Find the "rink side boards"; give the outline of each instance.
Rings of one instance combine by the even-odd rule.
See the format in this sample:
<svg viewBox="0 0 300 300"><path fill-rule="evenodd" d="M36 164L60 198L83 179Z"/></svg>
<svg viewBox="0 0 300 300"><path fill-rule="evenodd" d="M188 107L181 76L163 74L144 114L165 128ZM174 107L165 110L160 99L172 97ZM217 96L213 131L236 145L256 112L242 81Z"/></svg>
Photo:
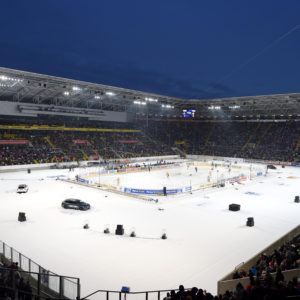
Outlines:
<svg viewBox="0 0 300 300"><path fill-rule="evenodd" d="M246 175L240 174L239 176L235 176L217 181L200 184L196 187L188 186L184 186L176 188L166 190L166 195L172 195L184 193L189 193L193 191L201 190L210 188L219 187L221 182L233 184L236 183L241 183L249 179ZM79 182L84 183L88 185L95 185L99 184L91 179L96 178L100 176L106 175L134 173L139 172L148 172L148 167L133 167L129 168L116 170L104 170L99 173L91 172L79 177L78 180ZM160 166L152 167L151 171L159 170L170 169L187 166L200 167L207 167L224 168L229 166L229 162L224 162L220 161L212 162L187 161L187 162L176 163L176 162L172 165L164 165ZM163 189L146 189L144 188L120 187L108 184L101 184L102 187L112 190L123 192L126 194L135 194L151 196L152 195L161 196L165 196ZM262 168L255 168L255 164L252 168L253 174L252 172L251 179L252 179L258 176L263 176ZM238 165L231 165L231 169L237 169L241 171L248 171L245 166Z"/></svg>

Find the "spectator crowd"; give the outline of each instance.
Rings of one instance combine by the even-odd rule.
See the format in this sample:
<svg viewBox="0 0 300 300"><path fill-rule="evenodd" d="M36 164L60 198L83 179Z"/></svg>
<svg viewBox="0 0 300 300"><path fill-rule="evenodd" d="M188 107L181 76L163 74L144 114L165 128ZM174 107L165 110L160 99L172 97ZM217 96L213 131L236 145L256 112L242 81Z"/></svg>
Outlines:
<svg viewBox="0 0 300 300"><path fill-rule="evenodd" d="M111 122L77 124L73 122L66 126L57 127L48 125L47 130L44 126L35 124L36 128L31 130L32 123L25 124L22 130L12 126L17 124L11 124L9 129L0 129L0 166L9 165L42 163L65 162L87 160L92 157L100 157L104 159L119 159L124 158L169 155L180 153L202 155L249 158L277 161L294 162L300 161L300 122L257 123L253 122L224 122L220 123L174 122L164 122L150 121L146 123L140 121L135 124L127 123L123 124ZM24 144L11 144L11 141L28 141ZM6 125L7 121L0 120L0 125Z"/></svg>

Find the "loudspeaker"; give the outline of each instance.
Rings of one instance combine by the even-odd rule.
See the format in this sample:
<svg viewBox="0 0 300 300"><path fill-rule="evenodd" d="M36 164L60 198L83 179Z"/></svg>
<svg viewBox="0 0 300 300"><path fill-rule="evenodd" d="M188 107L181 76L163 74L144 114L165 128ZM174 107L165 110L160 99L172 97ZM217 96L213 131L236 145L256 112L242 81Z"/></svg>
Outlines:
<svg viewBox="0 0 300 300"><path fill-rule="evenodd" d="M118 235L123 235L124 233L123 225L117 225L117 227L115 231L115 234Z"/></svg>
<svg viewBox="0 0 300 300"><path fill-rule="evenodd" d="M240 205L238 204L230 204L229 206L229 210L232 211L239 211L240 209Z"/></svg>
<svg viewBox="0 0 300 300"><path fill-rule="evenodd" d="M19 220L21 222L26 221L26 217L24 212L19 212L18 218L18 222Z"/></svg>
<svg viewBox="0 0 300 300"><path fill-rule="evenodd" d="M163 193L165 197L167 195L167 191L166 187L163 187Z"/></svg>
<svg viewBox="0 0 300 300"><path fill-rule="evenodd" d="M300 202L299 197L300 196L295 196L295 201L294 199L295 203L299 203Z"/></svg>
<svg viewBox="0 0 300 300"><path fill-rule="evenodd" d="M27 169L27 173L30 174L31 173L31 169Z"/></svg>
<svg viewBox="0 0 300 300"><path fill-rule="evenodd" d="M254 226L254 218L252 217L248 217L246 225L250 227Z"/></svg>

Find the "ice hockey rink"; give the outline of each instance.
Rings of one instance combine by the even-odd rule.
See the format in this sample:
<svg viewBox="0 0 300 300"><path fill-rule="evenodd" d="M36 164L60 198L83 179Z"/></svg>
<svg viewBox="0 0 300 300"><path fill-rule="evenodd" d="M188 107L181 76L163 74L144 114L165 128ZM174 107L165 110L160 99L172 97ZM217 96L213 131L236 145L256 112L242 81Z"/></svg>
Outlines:
<svg viewBox="0 0 300 300"><path fill-rule="evenodd" d="M122 286L128 286L133 291L168 289L176 288L182 283L186 288L195 286L216 293L218 280L233 270L236 266L252 257L274 241L299 224L300 216L300 204L294 202L295 195L299 195L300 175L300 168L294 167L278 168L274 170L269 170L267 175L258 177L239 184L229 184L222 188L213 188L172 196L159 196L157 203L57 180L57 177L67 178L75 175L79 171L59 170L46 170L32 171L29 175L26 171L0 173L0 234L1 240L47 269L58 274L80 277L82 288L81 293L83 297L97 289L120 290ZM144 183L145 187L156 187L157 183L161 185L182 183L194 185L190 181L195 180L196 170L192 169L181 172L171 169L167 178L165 170L122 175L120 184ZM60 203L67 198L78 198L91 204L91 209L87 211L64 210ZM125 231L125 236L105 235L102 231L108 226L113 234L117 224L123 224ZM16 194L17 186L23 183L30 187L27 194ZM241 210L237 212L229 211L227 206L232 203L241 204ZM18 212L26 212L27 222L17 222ZM247 227L246 223L247 217L254 217L255 227ZM101 182L118 179L102 176ZM133 229L138 237L133 238L128 235ZM166 241L160 238L164 232L168 235ZM82 227L87 223L91 226L87 231ZM207 181L207 169L202 177ZM191 177L188 172L194 173ZM200 167L197 173L201 173Z"/></svg>
<svg viewBox="0 0 300 300"><path fill-rule="evenodd" d="M110 186L118 190L131 189L152 190L162 190L164 186L168 189L180 189L184 192L186 190L197 190L208 186L227 181L229 178L240 177L249 177L254 178L258 172L262 175L267 171L265 165L259 164L251 164L239 163L238 165L219 161L196 161L184 159L186 160L173 160L165 161L166 165L156 166L148 162L142 163L138 166L145 169L142 173L134 168L135 164L132 165L129 172L125 174L121 172L111 173L104 173L103 167L96 167L82 168L77 172L68 175L74 178L77 174L85 181L92 185Z"/></svg>

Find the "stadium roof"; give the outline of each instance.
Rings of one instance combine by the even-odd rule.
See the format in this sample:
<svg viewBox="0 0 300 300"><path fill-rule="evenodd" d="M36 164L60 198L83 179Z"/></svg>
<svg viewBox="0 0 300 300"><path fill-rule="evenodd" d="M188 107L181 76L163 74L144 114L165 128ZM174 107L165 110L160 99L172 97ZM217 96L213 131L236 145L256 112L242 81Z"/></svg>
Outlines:
<svg viewBox="0 0 300 300"><path fill-rule="evenodd" d="M8 101L17 102L21 104L35 104L52 107L62 107L117 111L124 111L133 113L138 117L161 118L178 118L182 117L182 111L192 109L196 110L195 119L294 119L300 119L300 93L273 95L238 97L214 99L183 99L122 88L57 77L22 71L0 67L0 101Z"/></svg>

